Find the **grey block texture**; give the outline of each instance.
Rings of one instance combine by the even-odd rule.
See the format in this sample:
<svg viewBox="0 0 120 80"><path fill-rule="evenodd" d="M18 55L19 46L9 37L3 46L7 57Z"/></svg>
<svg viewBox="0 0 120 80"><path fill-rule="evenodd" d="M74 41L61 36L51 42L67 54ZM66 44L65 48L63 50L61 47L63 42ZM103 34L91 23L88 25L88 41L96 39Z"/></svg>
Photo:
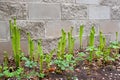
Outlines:
<svg viewBox="0 0 120 80"><path fill-rule="evenodd" d="M39 19L37 20L42 19L60 19L61 17L61 11L60 4L48 4L44 3L46 4L33 3L29 3L28 10L29 8L29 19L33 19L31 20Z"/></svg>
<svg viewBox="0 0 120 80"><path fill-rule="evenodd" d="M29 32L30 33L32 38L34 39L38 39L46 37L45 36L45 22L43 21L24 21L26 20L20 21L21 20L17 21L17 25L21 28L21 35L22 39L27 39L27 35L25 35Z"/></svg>
<svg viewBox="0 0 120 80"><path fill-rule="evenodd" d="M62 7L62 13L61 11L62 15L62 19L87 19L87 6L78 4L63 4Z"/></svg>
<svg viewBox="0 0 120 80"><path fill-rule="evenodd" d="M9 25L8 21L0 21L0 41L2 42L6 41L5 42L9 40Z"/></svg>
<svg viewBox="0 0 120 80"><path fill-rule="evenodd" d="M27 5L23 3L13 2L0 2L0 19L3 20L10 20L8 19L16 17L16 19L23 20L27 18L27 8L26 10Z"/></svg>

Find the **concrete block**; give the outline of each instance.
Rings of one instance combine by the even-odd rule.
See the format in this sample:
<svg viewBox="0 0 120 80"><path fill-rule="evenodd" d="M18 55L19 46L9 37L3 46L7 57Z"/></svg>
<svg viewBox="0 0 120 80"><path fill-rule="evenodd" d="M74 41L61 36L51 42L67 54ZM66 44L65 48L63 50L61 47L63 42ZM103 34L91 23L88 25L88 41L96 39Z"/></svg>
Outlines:
<svg viewBox="0 0 120 80"><path fill-rule="evenodd" d="M81 40L83 40L82 44L84 49L85 48L88 46L88 36L83 35L85 36L81 37L84 39ZM76 36L75 39L75 50L78 49L80 49L80 41L79 36Z"/></svg>
<svg viewBox="0 0 120 80"><path fill-rule="evenodd" d="M62 19L87 19L87 6L83 5L75 4L63 4L62 7Z"/></svg>
<svg viewBox="0 0 120 80"><path fill-rule="evenodd" d="M47 4L33 3L29 3L28 10L29 8L29 19L60 19L61 17L61 11L60 4Z"/></svg>
<svg viewBox="0 0 120 80"><path fill-rule="evenodd" d="M21 2L21 1L24 2L42 2L42 0L17 0Z"/></svg>
<svg viewBox="0 0 120 80"><path fill-rule="evenodd" d="M111 40L111 34L104 34L104 35L106 39L106 45L110 45L109 44ZM95 45L98 46L99 44L99 35L96 35L95 38Z"/></svg>
<svg viewBox="0 0 120 80"><path fill-rule="evenodd" d="M55 3L75 3L75 0L42 0L42 2Z"/></svg>
<svg viewBox="0 0 120 80"><path fill-rule="evenodd" d="M89 46L89 36L83 35L83 40L82 45L83 43L83 48L85 48ZM80 41L78 36L76 36L75 39L75 49L79 49L80 47ZM111 35L107 34L104 35L106 39L106 45L108 45L110 43L111 39ZM95 35L95 40L94 45L97 46L99 45L99 35Z"/></svg>
<svg viewBox="0 0 120 80"><path fill-rule="evenodd" d="M100 5L108 6L112 6L118 4L120 1L118 0L100 0Z"/></svg>
<svg viewBox="0 0 120 80"><path fill-rule="evenodd" d="M9 38L9 25L8 21L0 21L0 42L3 42L8 40Z"/></svg>
<svg viewBox="0 0 120 80"><path fill-rule="evenodd" d="M17 2L19 0L0 0L0 2Z"/></svg>
<svg viewBox="0 0 120 80"><path fill-rule="evenodd" d="M116 32L118 32L120 36L120 24L119 20L115 20L109 21L111 20L104 20L106 21L101 21L100 24L100 30L105 34L110 34L111 36L111 40L113 40L111 41L116 40ZM117 38L120 40L120 37Z"/></svg>
<svg viewBox="0 0 120 80"><path fill-rule="evenodd" d="M4 57L3 52L6 51L8 52L8 56L11 57L13 56L12 44L11 41L7 41L9 42L0 42L0 56L1 54L0 59L0 63L3 63L3 55ZM21 49L24 54L25 52L25 55L28 54L28 46L27 41L21 41Z"/></svg>
<svg viewBox="0 0 120 80"><path fill-rule="evenodd" d="M114 20L120 20L120 5L114 5L116 6L112 6L111 11L111 18Z"/></svg>
<svg viewBox="0 0 120 80"><path fill-rule="evenodd" d="M94 4L98 5L100 1L101 0L76 0L76 3L85 4Z"/></svg>
<svg viewBox="0 0 120 80"><path fill-rule="evenodd" d="M11 18L15 17L20 20L22 19L26 19L27 15L26 4L24 3L8 2L0 2L0 19L5 20L9 20Z"/></svg>
<svg viewBox="0 0 120 80"><path fill-rule="evenodd" d="M44 53L49 53L51 50L56 49L58 44L59 38L48 38L46 39L42 39L42 46Z"/></svg>
<svg viewBox="0 0 120 80"><path fill-rule="evenodd" d="M98 34L99 28L99 21L93 20L79 20L75 21L76 30L76 34L79 35L79 31L80 25L84 25L84 34L82 35L89 35L90 31L90 30L92 27L93 25L95 27L96 33L97 34Z"/></svg>
<svg viewBox="0 0 120 80"><path fill-rule="evenodd" d="M111 36L111 41L115 41L116 39L116 33L112 33ZM118 32L118 41L120 41L120 32Z"/></svg>
<svg viewBox="0 0 120 80"><path fill-rule="evenodd" d="M101 31L105 34L111 34L116 32L120 32L120 22L115 20L114 21L108 20L104 20L106 21L100 21L100 27L99 27Z"/></svg>
<svg viewBox="0 0 120 80"><path fill-rule="evenodd" d="M101 3L99 4L106 6L110 6L111 8L111 19L114 20L120 20L120 0L101 0Z"/></svg>
<svg viewBox="0 0 120 80"><path fill-rule="evenodd" d="M45 27L46 31L46 38L50 37L51 38L60 37L61 35L61 29L63 29L67 32L70 31L71 27L72 27L76 26L74 25L74 21L69 20L65 20L61 21L59 20L57 21L48 21L46 24L46 29ZM75 31L73 31L73 35L75 35ZM74 28L74 30L75 30L75 29Z"/></svg>
<svg viewBox="0 0 120 80"><path fill-rule="evenodd" d="M111 15L110 11L110 7L104 6L90 6L88 7L89 9L89 19L110 19L110 13Z"/></svg>
<svg viewBox="0 0 120 80"><path fill-rule="evenodd" d="M26 21L22 20L20 21L21 20L17 21L18 26L21 28L21 37L22 39L26 39L27 37L26 33L29 32L30 32L31 36L33 39L38 39L46 37L45 36L45 22L43 21Z"/></svg>
<svg viewBox="0 0 120 80"><path fill-rule="evenodd" d="M43 0L0 0L0 2L35 2L33 1L37 2L35 1L39 2L37 1L41 2Z"/></svg>

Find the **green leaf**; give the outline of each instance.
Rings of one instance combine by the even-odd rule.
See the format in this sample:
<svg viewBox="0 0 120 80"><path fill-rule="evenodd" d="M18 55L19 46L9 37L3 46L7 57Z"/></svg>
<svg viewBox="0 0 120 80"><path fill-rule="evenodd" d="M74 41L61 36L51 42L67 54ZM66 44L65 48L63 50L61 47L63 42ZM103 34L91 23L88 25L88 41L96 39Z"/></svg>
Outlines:
<svg viewBox="0 0 120 80"><path fill-rule="evenodd" d="M96 56L100 58L101 56L102 58L103 52L99 50L95 52Z"/></svg>
<svg viewBox="0 0 120 80"><path fill-rule="evenodd" d="M0 77L3 77L5 75L2 73L0 73Z"/></svg>
<svg viewBox="0 0 120 80"><path fill-rule="evenodd" d="M22 60L27 61L28 59L29 58L23 57L22 56Z"/></svg>
<svg viewBox="0 0 120 80"><path fill-rule="evenodd" d="M117 54L117 57L120 57L120 54Z"/></svg>
<svg viewBox="0 0 120 80"><path fill-rule="evenodd" d="M86 51L92 51L99 50L93 46L88 46L86 49Z"/></svg>
<svg viewBox="0 0 120 80"><path fill-rule="evenodd" d="M111 61L115 61L115 59L109 56L108 56L105 58L107 62L108 60Z"/></svg>
<svg viewBox="0 0 120 80"><path fill-rule="evenodd" d="M38 75L40 78L44 78L45 76L45 74L41 73Z"/></svg>
<svg viewBox="0 0 120 80"><path fill-rule="evenodd" d="M78 53L80 57L86 57L86 54L83 52L79 52L81 53Z"/></svg>

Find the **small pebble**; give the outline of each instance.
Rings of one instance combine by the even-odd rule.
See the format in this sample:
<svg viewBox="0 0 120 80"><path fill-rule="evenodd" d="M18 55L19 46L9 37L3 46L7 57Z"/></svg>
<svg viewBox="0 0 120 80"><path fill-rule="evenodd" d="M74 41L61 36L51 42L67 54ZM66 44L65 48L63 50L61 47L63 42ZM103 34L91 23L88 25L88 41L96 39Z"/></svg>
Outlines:
<svg viewBox="0 0 120 80"><path fill-rule="evenodd" d="M63 80L63 78L60 78L60 80Z"/></svg>
<svg viewBox="0 0 120 80"><path fill-rule="evenodd" d="M78 69L75 69L76 72L80 72L80 69L76 68Z"/></svg>
<svg viewBox="0 0 120 80"><path fill-rule="evenodd" d="M107 74L104 75L107 76Z"/></svg>
<svg viewBox="0 0 120 80"><path fill-rule="evenodd" d="M117 71L120 71L120 69L117 69Z"/></svg>
<svg viewBox="0 0 120 80"><path fill-rule="evenodd" d="M80 80L77 78L75 79L73 80Z"/></svg>
<svg viewBox="0 0 120 80"><path fill-rule="evenodd" d="M102 79L104 80L106 78L103 77Z"/></svg>
<svg viewBox="0 0 120 80"><path fill-rule="evenodd" d="M83 67L83 69L89 69L87 67Z"/></svg>
<svg viewBox="0 0 120 80"><path fill-rule="evenodd" d="M91 80L94 80L92 77Z"/></svg>
<svg viewBox="0 0 120 80"><path fill-rule="evenodd" d="M113 66L113 69L116 69L116 66Z"/></svg>
<svg viewBox="0 0 120 80"><path fill-rule="evenodd" d="M105 71L105 69L102 70Z"/></svg>

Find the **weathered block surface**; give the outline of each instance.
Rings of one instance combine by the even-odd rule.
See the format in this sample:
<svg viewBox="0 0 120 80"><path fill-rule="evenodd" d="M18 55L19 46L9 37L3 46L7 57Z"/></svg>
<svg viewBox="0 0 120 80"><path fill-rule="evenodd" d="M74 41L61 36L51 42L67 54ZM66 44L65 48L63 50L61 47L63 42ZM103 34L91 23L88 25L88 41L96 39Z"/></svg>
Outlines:
<svg viewBox="0 0 120 80"><path fill-rule="evenodd" d="M28 10L29 8L29 19L60 19L61 17L61 11L60 4L45 4L33 3L29 3Z"/></svg>
<svg viewBox="0 0 120 80"><path fill-rule="evenodd" d="M114 41L116 40L116 33L112 33L111 36L111 40ZM120 32L118 32L118 41L120 41Z"/></svg>
<svg viewBox="0 0 120 80"><path fill-rule="evenodd" d="M83 42L82 41L83 48L85 48L89 46L89 36L83 35L83 40L82 38ZM78 36L76 36L75 39L75 49L79 49L80 47L80 41ZM111 39L111 35L107 34L108 35L104 35L106 39L106 45L108 45L110 43ZM98 46L99 44L99 35L95 35L95 43L94 41L95 46Z"/></svg>
<svg viewBox="0 0 120 80"><path fill-rule="evenodd" d="M42 0L0 0L0 2L37 2L35 1L39 2L42 2Z"/></svg>
<svg viewBox="0 0 120 80"><path fill-rule="evenodd" d="M105 34L111 34L111 38L112 42L114 40L116 40L116 32L120 33L120 21L118 20L109 21L111 20L104 20L106 21L101 21L100 24L100 30ZM120 41L120 36L119 39Z"/></svg>
<svg viewBox="0 0 120 80"><path fill-rule="evenodd" d="M63 4L62 7L62 19L87 19L87 6L83 5L75 4Z"/></svg>
<svg viewBox="0 0 120 80"><path fill-rule="evenodd" d="M28 2L42 2L42 0L19 0L17 1Z"/></svg>
<svg viewBox="0 0 120 80"><path fill-rule="evenodd" d="M94 26L96 31L96 34L98 34L99 24L100 23L94 20L77 20L76 22L75 20L76 31L77 35L79 35L79 31L80 25L84 25L84 35L89 35L91 27Z"/></svg>
<svg viewBox="0 0 120 80"><path fill-rule="evenodd" d="M9 25L8 21L0 21L0 42L2 42L3 40L3 42L8 40L9 38Z"/></svg>
<svg viewBox="0 0 120 80"><path fill-rule="evenodd" d="M44 38L45 36L45 22L43 21L17 21L19 27L20 25L21 29L21 34L22 38L27 38L27 34L25 33L30 32L32 38L37 39Z"/></svg>
<svg viewBox="0 0 120 80"><path fill-rule="evenodd" d="M97 4L98 5L100 1L101 0L76 0L76 3L87 4Z"/></svg>
<svg viewBox="0 0 120 80"><path fill-rule="evenodd" d="M46 38L50 37L51 38L60 37L61 35L61 29L63 29L67 32L70 31L71 27L74 27L75 26L74 21L70 20L66 20L62 21L58 20L59 21L48 21L46 24ZM75 31L73 31L73 35L75 35ZM75 29L74 28L74 30L75 30Z"/></svg>
<svg viewBox="0 0 120 80"><path fill-rule="evenodd" d="M102 5L112 6L117 4L119 1L120 0L101 0L100 3Z"/></svg>
<svg viewBox="0 0 120 80"><path fill-rule="evenodd" d="M0 19L5 20L9 20L11 18L16 17L18 19L26 19L27 16L26 5L25 3L21 3L9 2L0 2Z"/></svg>
<svg viewBox="0 0 120 80"><path fill-rule="evenodd" d="M0 2L5 2L14 1L18 1L16 0L0 0Z"/></svg>
<svg viewBox="0 0 120 80"><path fill-rule="evenodd" d="M110 45L109 44L111 40L111 34L104 34L104 35L106 39L106 45ZM99 44L99 35L96 35L95 38L95 45L98 46Z"/></svg>
<svg viewBox="0 0 120 80"><path fill-rule="evenodd" d="M112 7L112 11L111 16L113 20L120 20L120 5L116 6L114 6Z"/></svg>
<svg viewBox="0 0 120 80"><path fill-rule="evenodd" d="M110 7L104 6L89 6L89 19L110 19Z"/></svg>
<svg viewBox="0 0 120 80"><path fill-rule="evenodd" d="M10 41L6 42L0 42L0 63L3 63L3 52L6 51L8 52L9 58L13 56L13 54L12 45ZM28 54L28 46L27 41L21 41L21 48L22 52L25 52L23 53Z"/></svg>
<svg viewBox="0 0 120 80"><path fill-rule="evenodd" d="M44 53L49 53L51 50L56 49L58 44L59 38L51 39L47 38L49 39L43 39L42 42L42 46Z"/></svg>
<svg viewBox="0 0 120 80"><path fill-rule="evenodd" d="M118 32L120 32L120 22L115 20L115 21L106 20L104 21L100 21L100 30L105 34L110 34Z"/></svg>
<svg viewBox="0 0 120 80"><path fill-rule="evenodd" d="M80 49L80 41L79 36L76 36L75 39L75 47L74 45L75 49ZM86 48L88 45L88 36L83 36L82 39L83 37L82 41L83 39L82 46L84 48Z"/></svg>
<svg viewBox="0 0 120 80"><path fill-rule="evenodd" d="M75 0L0 0L0 2L11 2L9 1L16 2L41 2L54 3L75 3Z"/></svg>
<svg viewBox="0 0 120 80"><path fill-rule="evenodd" d="M75 3L75 0L42 0L42 2L46 2L55 3Z"/></svg>
<svg viewBox="0 0 120 80"><path fill-rule="evenodd" d="M101 5L110 6L111 8L111 19L118 20L119 19L120 21L120 0L102 0L101 3Z"/></svg>

